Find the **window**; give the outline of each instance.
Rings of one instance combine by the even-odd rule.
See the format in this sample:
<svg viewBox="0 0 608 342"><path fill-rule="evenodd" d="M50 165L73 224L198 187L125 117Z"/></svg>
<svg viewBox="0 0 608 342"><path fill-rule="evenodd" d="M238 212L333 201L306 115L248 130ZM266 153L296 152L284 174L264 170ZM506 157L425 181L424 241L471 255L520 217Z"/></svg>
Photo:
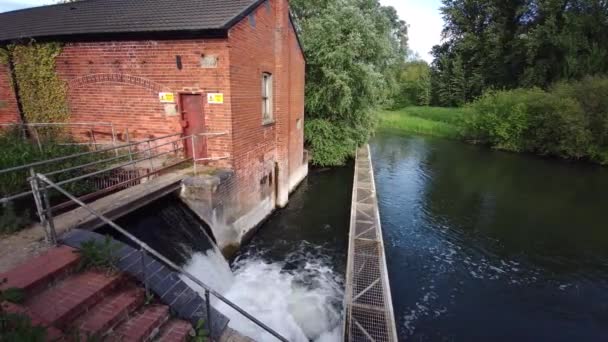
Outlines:
<svg viewBox="0 0 608 342"><path fill-rule="evenodd" d="M274 122L273 111L272 104L273 106L272 95L272 75L269 73L263 73L262 78L262 106L263 124L268 124Z"/></svg>

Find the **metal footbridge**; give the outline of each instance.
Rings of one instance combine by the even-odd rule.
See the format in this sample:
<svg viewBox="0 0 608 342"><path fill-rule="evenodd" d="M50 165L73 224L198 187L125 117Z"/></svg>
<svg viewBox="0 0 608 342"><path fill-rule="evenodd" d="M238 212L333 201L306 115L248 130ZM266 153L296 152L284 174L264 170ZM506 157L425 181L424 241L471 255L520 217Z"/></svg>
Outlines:
<svg viewBox="0 0 608 342"><path fill-rule="evenodd" d="M369 146L365 146L357 151L352 198L348 256L345 293L344 341L397 341L397 337L387 268L372 165Z"/></svg>

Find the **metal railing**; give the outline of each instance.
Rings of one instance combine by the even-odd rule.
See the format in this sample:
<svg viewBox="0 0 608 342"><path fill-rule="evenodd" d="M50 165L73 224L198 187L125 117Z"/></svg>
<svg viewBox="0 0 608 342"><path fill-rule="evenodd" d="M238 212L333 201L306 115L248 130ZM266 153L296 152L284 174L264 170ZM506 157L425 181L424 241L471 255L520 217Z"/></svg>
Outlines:
<svg viewBox="0 0 608 342"><path fill-rule="evenodd" d="M30 138L35 142L41 152L44 151L44 145L45 141L56 138L57 128L67 129L69 134L73 141L59 143L59 145L79 145L90 146L96 149L100 146L109 146L116 147L118 144L118 138L116 129L113 123L109 122L77 122L75 123L8 123L0 124L0 128L9 127L17 127L20 131L21 135L24 140ZM78 131L84 137L88 135L88 142L78 138ZM108 136L110 139L97 139L100 137Z"/></svg>
<svg viewBox="0 0 608 342"><path fill-rule="evenodd" d="M54 181L60 186L74 187L79 198L85 202L97 199L105 195L134 186L163 172L187 162L192 162L196 173L198 163L228 159L229 156L202 158L187 156L186 150L190 149L194 152L199 140L223 136L225 132L205 133L182 137L179 133L167 135L144 141L130 143L114 147L74 154L0 170L0 176L5 176L18 182L24 182L16 188L24 189L17 193L0 194L0 205L5 205L13 201L20 200L32 196L41 224L45 224L41 211L43 201L55 202L51 196L36 198L36 191L35 185L28 181L28 177L38 173L43 174ZM61 210L68 209L72 203L55 203L54 210Z"/></svg>
<svg viewBox="0 0 608 342"><path fill-rule="evenodd" d="M148 253L175 271L180 273L199 286L204 289L207 315L207 325L209 329L209 335L212 336L212 312L210 302L210 294L219 300L244 316L249 320L276 338L280 341L288 342L289 341L277 332L217 292L187 271L174 263L127 231L77 198L61 187L58 183L54 183L45 176L41 174L35 174L31 176L31 181L38 194L36 197L42 199L43 211L47 223L47 228L54 233L52 209L49 204L47 195L49 187L59 192L75 203L79 206L85 209L137 245L142 252L142 266L144 277L144 286L148 289L147 279L145 276L145 253Z"/></svg>

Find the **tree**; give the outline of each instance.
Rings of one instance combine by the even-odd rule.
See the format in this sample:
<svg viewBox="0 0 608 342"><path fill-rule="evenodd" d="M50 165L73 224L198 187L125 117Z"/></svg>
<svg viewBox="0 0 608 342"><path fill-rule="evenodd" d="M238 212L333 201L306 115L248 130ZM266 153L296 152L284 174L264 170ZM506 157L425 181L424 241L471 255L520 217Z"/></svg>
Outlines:
<svg viewBox="0 0 608 342"><path fill-rule="evenodd" d="M599 0L443 0L442 12L445 23L443 34L444 42L432 50L435 60L433 64L433 104L455 104L444 96L452 93L457 82L454 77L465 78L464 98L466 102L473 100L489 89L509 89L538 86L545 88L560 80L580 79L587 75L608 73L608 1Z"/></svg>
<svg viewBox="0 0 608 342"><path fill-rule="evenodd" d="M397 76L398 90L393 97L393 107L401 107L414 105L423 106L429 106L431 99L431 70L428 64L422 60L411 60L401 64L396 72Z"/></svg>
<svg viewBox="0 0 608 342"><path fill-rule="evenodd" d="M387 101L394 85L393 72L396 64L404 61L407 48L407 25L399 19L394 9L381 6L377 0L293 0L291 4L307 58L306 108L307 120L305 131L306 143L312 154L312 162L319 165L341 165L355 152L356 148L368 140L375 128L374 108Z"/></svg>

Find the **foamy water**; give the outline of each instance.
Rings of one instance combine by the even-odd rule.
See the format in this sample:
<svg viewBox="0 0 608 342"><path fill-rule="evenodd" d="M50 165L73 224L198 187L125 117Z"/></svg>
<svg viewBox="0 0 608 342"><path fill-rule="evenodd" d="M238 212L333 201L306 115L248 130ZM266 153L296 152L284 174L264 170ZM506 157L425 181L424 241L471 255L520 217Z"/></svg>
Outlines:
<svg viewBox="0 0 608 342"><path fill-rule="evenodd" d="M282 263L269 263L255 257L238 261L232 271L223 256L216 250L211 249L205 253L196 253L185 267L187 271L200 279L261 321L275 330L290 341L299 342L317 341L322 342L340 341L342 332L340 305L343 295L340 277L335 274L329 264L320 259L310 258L305 264L287 271ZM276 339L240 314L220 301L214 300L211 304L230 319L230 327L258 341L276 341Z"/></svg>

